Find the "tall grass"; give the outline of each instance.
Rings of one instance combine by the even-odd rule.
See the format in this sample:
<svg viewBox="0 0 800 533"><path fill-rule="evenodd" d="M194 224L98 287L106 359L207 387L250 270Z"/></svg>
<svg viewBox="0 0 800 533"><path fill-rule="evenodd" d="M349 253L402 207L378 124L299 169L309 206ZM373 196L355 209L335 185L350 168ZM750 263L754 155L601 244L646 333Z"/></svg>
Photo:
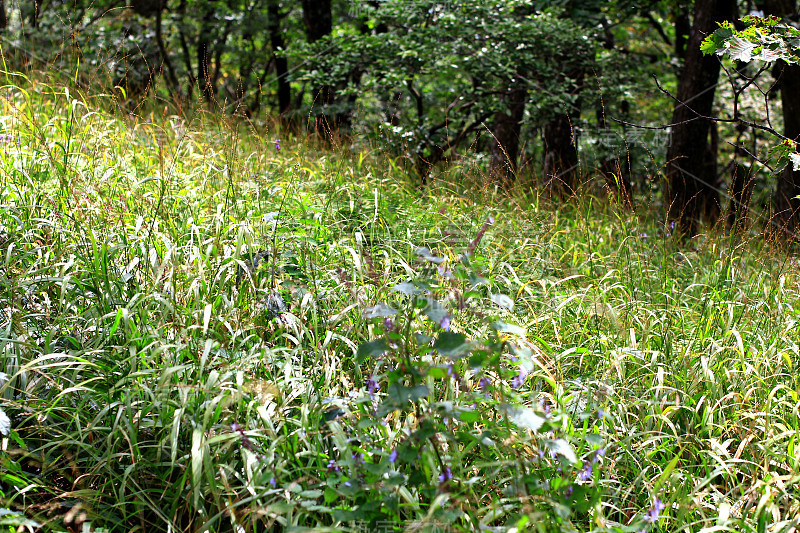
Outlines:
<svg viewBox="0 0 800 533"><path fill-rule="evenodd" d="M675 240L653 210L634 217L600 198L554 205L521 195L513 201L489 191L470 197L457 182L440 182L423 192L406 184L397 165L375 154L326 151L281 131L251 128L202 113L191 119L161 113L119 114L112 97L91 95L8 74L0 101L3 105L0 207L0 408L11 419L0 456L1 525L51 531L99 530L122 531L402 530L663 531L791 531L798 526L798 281L796 260L759 239L734 239L712 232L688 242Z"/></svg>

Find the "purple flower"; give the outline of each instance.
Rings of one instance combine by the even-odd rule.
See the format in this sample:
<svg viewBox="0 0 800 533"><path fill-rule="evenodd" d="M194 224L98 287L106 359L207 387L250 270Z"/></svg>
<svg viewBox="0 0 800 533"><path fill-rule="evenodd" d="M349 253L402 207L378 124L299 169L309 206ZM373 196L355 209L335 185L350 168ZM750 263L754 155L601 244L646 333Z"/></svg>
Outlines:
<svg viewBox="0 0 800 533"><path fill-rule="evenodd" d="M368 379L366 383L368 391L371 397L372 395L373 397L374 393L380 390L380 386L379 382L375 381L374 376Z"/></svg>
<svg viewBox="0 0 800 533"><path fill-rule="evenodd" d="M478 383L479 388L484 392L487 397L488 397L487 389L491 386L491 381L489 377L488 376L485 376L481 377Z"/></svg>
<svg viewBox="0 0 800 533"><path fill-rule="evenodd" d="M328 463L327 468L328 472L340 472L342 468L338 466L332 458Z"/></svg>
<svg viewBox="0 0 800 533"><path fill-rule="evenodd" d="M593 476L593 469L591 463L585 460L582 470L578 474L577 479L581 481L590 481Z"/></svg>
<svg viewBox="0 0 800 533"><path fill-rule="evenodd" d="M448 465L444 470L438 477L438 479L440 483L444 483L448 481L453 478L452 474L451 469Z"/></svg>
<svg viewBox="0 0 800 533"><path fill-rule="evenodd" d="M396 462L398 455L398 453L396 449L392 451L389 456L389 462L393 464Z"/></svg>
<svg viewBox="0 0 800 533"><path fill-rule="evenodd" d="M345 481L344 484L345 486L350 487L351 485L352 484L348 481Z"/></svg>
<svg viewBox="0 0 800 533"><path fill-rule="evenodd" d="M571 484L566 490L565 493L565 500L569 500L574 490Z"/></svg>
<svg viewBox="0 0 800 533"><path fill-rule="evenodd" d="M452 278L452 274L450 270L447 269L445 263L441 263L437 268L439 275L445 278Z"/></svg>
<svg viewBox="0 0 800 533"><path fill-rule="evenodd" d="M600 457L604 456L605 452L605 448L600 448L596 450L593 452L592 463L596 463L599 459Z"/></svg>
<svg viewBox="0 0 800 533"><path fill-rule="evenodd" d="M661 510L662 511L666 508L664 503L657 497L654 501L652 506L647 513L644 518L645 521L652 524L656 522L659 518Z"/></svg>
<svg viewBox="0 0 800 533"><path fill-rule="evenodd" d="M512 379L511 385L514 389L519 388L524 384L528 374L528 371L524 367L520 367L519 374Z"/></svg>
<svg viewBox="0 0 800 533"><path fill-rule="evenodd" d="M450 318L449 316L445 316L442 320L440 324L441 328L445 331L449 331L450 329Z"/></svg>
<svg viewBox="0 0 800 533"><path fill-rule="evenodd" d="M275 150L278 152L282 151L281 150L281 140L278 138L273 141L274 142Z"/></svg>
<svg viewBox="0 0 800 533"><path fill-rule="evenodd" d="M389 318L388 317L384 319L384 328L387 332L389 331L393 331L394 329L394 325L393 321Z"/></svg>
<svg viewBox="0 0 800 533"><path fill-rule="evenodd" d="M272 487L274 488L277 486L277 482L275 477L272 477L269 482Z"/></svg>

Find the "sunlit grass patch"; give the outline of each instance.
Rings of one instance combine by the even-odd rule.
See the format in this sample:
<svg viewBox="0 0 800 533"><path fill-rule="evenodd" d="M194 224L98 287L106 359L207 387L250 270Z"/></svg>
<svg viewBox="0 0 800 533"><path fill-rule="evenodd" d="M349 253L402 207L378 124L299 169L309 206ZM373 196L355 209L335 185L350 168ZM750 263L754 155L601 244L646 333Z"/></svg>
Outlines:
<svg viewBox="0 0 800 533"><path fill-rule="evenodd" d="M154 112L141 117L112 112L113 102L33 83L5 88L0 227L0 393L2 443L0 497L16 523L32 519L57 532L86 525L120 531L199 531L379 527L526 528L536 531L691 531L704 527L787 530L797 517L798 266L757 239L741 242L714 233L685 243L674 239L654 211L634 217L598 199L563 204L504 198L487 189L474 196L455 193L462 184L417 191L378 155L331 151L270 131L255 131L202 114L190 120Z"/></svg>

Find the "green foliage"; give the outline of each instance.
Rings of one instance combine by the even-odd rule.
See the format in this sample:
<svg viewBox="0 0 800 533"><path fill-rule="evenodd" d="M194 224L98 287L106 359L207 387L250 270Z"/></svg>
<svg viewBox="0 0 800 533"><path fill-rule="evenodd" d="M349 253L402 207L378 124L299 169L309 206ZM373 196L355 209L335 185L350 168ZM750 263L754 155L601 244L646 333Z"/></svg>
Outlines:
<svg viewBox="0 0 800 533"><path fill-rule="evenodd" d="M797 63L800 58L800 31L792 26L781 22L780 18L773 16L761 17L749 15L742 19L746 26L743 30L736 30L731 22L725 22L712 34L705 38L701 45L701 49L705 55L714 54L732 61L746 64L752 62L771 63L782 61L790 64ZM779 144L768 150L768 160L774 160L773 174L779 175L790 163L795 171L800 170L800 154L794 141L784 138ZM756 77L767 69L765 67L757 72ZM770 128L765 128L777 136L782 137Z"/></svg>
<svg viewBox="0 0 800 533"><path fill-rule="evenodd" d="M707 234L684 246L649 212L633 218L596 201L563 206L520 195L511 202L465 195L460 182L433 181L431 195L400 187L391 161L370 155L319 150L286 132L244 133L202 114L192 122L158 114L132 118L107 112L116 102L10 77L0 103L7 118L0 163L0 313L0 406L11 426L0 425L0 524L54 531L261 531L273 529L347 530L370 527L519 531L663 531L698 528L778 529L796 514L797 372L798 265L763 243Z"/></svg>

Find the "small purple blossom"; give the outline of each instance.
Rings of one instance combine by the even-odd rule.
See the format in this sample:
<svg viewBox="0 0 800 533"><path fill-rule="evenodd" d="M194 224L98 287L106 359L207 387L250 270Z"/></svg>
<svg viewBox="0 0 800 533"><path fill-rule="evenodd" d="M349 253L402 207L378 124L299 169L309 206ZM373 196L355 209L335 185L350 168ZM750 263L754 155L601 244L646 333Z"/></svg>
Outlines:
<svg viewBox="0 0 800 533"><path fill-rule="evenodd" d="M277 486L277 482L275 477L272 477L269 481L270 485L274 488Z"/></svg>
<svg viewBox="0 0 800 533"><path fill-rule="evenodd" d="M582 469L578 474L577 479L581 481L590 481L593 476L593 472L592 463L585 461Z"/></svg>
<svg viewBox="0 0 800 533"><path fill-rule="evenodd" d="M483 391L485 397L488 398L489 396L488 390L491 385L491 381L489 377L488 376L484 376L482 377L481 377L478 383L479 388Z"/></svg>
<svg viewBox="0 0 800 533"><path fill-rule="evenodd" d="M350 487L351 485L350 481L345 481L344 484L346 487Z"/></svg>
<svg viewBox="0 0 800 533"><path fill-rule="evenodd" d="M448 465L444 470L438 477L438 479L440 483L444 483L448 481L453 477L451 469Z"/></svg>
<svg viewBox="0 0 800 533"><path fill-rule="evenodd" d="M393 449L389 456L389 462L393 465L396 461L398 457L398 453L396 449L394 451Z"/></svg>
<svg viewBox="0 0 800 533"><path fill-rule="evenodd" d="M605 449L603 448L598 448L598 449L594 451L592 458L592 463L595 463L599 461L599 458L605 455Z"/></svg>
<svg viewBox="0 0 800 533"><path fill-rule="evenodd" d="M393 322L390 318L389 319L388 317L384 319L384 328L387 332L392 331L393 331L395 326Z"/></svg>
<svg viewBox="0 0 800 533"><path fill-rule="evenodd" d="M328 463L327 468L328 472L340 472L342 468L338 466L332 458Z"/></svg>
<svg viewBox="0 0 800 533"><path fill-rule="evenodd" d="M572 485L571 485L566 489L565 494L565 500L569 500L569 499L572 495L574 490Z"/></svg>
<svg viewBox="0 0 800 533"><path fill-rule="evenodd" d="M380 383L374 379L374 376L368 379L366 383L367 389L370 396L374 396L375 393L380 390Z"/></svg>
<svg viewBox="0 0 800 533"><path fill-rule="evenodd" d="M652 524L656 522L659 518L660 514L666 507L660 498L656 497L653 503L653 505L646 514L644 518L645 521Z"/></svg>
<svg viewBox="0 0 800 533"><path fill-rule="evenodd" d="M450 329L450 318L449 316L445 316L442 320L440 324L441 328L445 331L449 331Z"/></svg>
<svg viewBox="0 0 800 533"><path fill-rule="evenodd" d="M445 278L452 278L452 272L448 269L444 263L441 263L437 268L439 275Z"/></svg>
<svg viewBox="0 0 800 533"><path fill-rule="evenodd" d="M528 374L528 371L524 367L520 367L518 375L514 376L511 382L511 386L516 389L521 387L524 384Z"/></svg>
<svg viewBox="0 0 800 533"><path fill-rule="evenodd" d="M276 138L273 142L274 142L274 146L276 151L279 152L281 151L281 142L280 138Z"/></svg>

